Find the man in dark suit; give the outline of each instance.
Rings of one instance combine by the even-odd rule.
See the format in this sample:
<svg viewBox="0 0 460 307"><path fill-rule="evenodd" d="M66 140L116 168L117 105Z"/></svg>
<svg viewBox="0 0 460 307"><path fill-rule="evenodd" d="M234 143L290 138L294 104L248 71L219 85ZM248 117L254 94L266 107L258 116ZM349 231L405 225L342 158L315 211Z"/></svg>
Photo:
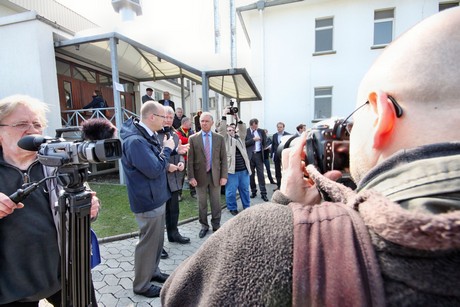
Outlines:
<svg viewBox="0 0 460 307"><path fill-rule="evenodd" d="M282 122L278 122L277 125L277 133L273 135L272 140L272 155L275 167L275 173L277 188L274 189L274 191L278 190L280 187L282 175L281 172L281 156L278 155L277 152L278 147L281 142L282 137L286 135L290 135L290 133L284 131L286 125Z"/></svg>
<svg viewBox="0 0 460 307"><path fill-rule="evenodd" d="M153 96L152 98L153 93L153 89L151 88L147 88L146 91L146 95L142 96L142 103L146 103L145 102L150 100L154 100Z"/></svg>
<svg viewBox="0 0 460 307"><path fill-rule="evenodd" d="M207 112L203 112L200 117L201 131L189 137L189 143L190 146L187 160L188 164L187 169L187 173L190 185L196 187L199 210L199 221L202 227L198 237L202 238L207 234L209 227L207 216L207 200L209 191L211 210L211 222L213 231L219 230L220 225L221 215L220 196L221 186L225 186L227 181L228 171L227 155L224 138L217 133L214 133L210 130L214 123L211 113Z"/></svg>
<svg viewBox="0 0 460 307"><path fill-rule="evenodd" d="M163 95L165 99L159 100L159 103L165 106L170 106L175 112L175 104L174 102L170 100L170 93L168 91L164 91Z"/></svg>
<svg viewBox="0 0 460 307"><path fill-rule="evenodd" d="M251 170L252 173L250 177L251 194L250 197L255 198L257 194L257 187L255 183L255 173L257 173L258 182L260 190L261 197L264 201L268 201L264 175L264 162L263 151L266 146L267 142L267 137L263 129L258 129L258 119L253 118L249 122L250 126L247 130L245 141L246 148L250 162Z"/></svg>

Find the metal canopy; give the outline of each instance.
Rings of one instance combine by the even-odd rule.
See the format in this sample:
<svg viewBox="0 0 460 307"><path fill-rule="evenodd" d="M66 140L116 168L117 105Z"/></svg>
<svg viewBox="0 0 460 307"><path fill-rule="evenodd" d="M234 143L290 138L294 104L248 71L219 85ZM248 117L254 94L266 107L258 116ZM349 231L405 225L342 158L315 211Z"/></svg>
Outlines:
<svg viewBox="0 0 460 307"><path fill-rule="evenodd" d="M201 71L131 39L116 32L107 33L91 36L58 41L55 42L56 52L70 57L110 71L112 67L111 62L110 40L114 38L117 43L117 59L119 74L122 77L129 77L140 82L173 79L184 77L198 83L203 84L202 76L206 76L209 80L209 88L216 92L228 97L237 99L239 101L254 101L263 99L246 70L242 68L224 70L206 71Z"/></svg>

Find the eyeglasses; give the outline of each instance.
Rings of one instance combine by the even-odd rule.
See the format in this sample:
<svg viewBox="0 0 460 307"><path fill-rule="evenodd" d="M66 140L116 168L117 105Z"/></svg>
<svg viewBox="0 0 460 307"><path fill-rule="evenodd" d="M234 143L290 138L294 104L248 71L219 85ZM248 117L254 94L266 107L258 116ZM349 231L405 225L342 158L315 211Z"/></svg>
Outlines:
<svg viewBox="0 0 460 307"><path fill-rule="evenodd" d="M161 115L153 113L152 112L153 115L164 119L167 117L162 115Z"/></svg>
<svg viewBox="0 0 460 307"><path fill-rule="evenodd" d="M354 124L352 120L351 122L350 119L354 113L355 113L360 109L369 103L369 101L366 101L366 102L354 110L350 115L346 117L342 124L350 135L352 130ZM403 110L402 108L392 96L388 95L388 99L392 102L395 108L397 118L400 118L403 114Z"/></svg>
<svg viewBox="0 0 460 307"><path fill-rule="evenodd" d="M43 125L39 123L31 123L25 122L22 122L18 123L9 125L5 124L0 124L1 127L12 127L22 131L26 131L30 129L32 127L37 130L41 130L43 129Z"/></svg>
<svg viewBox="0 0 460 307"><path fill-rule="evenodd" d="M234 132L236 130L230 129L228 129L227 132Z"/></svg>

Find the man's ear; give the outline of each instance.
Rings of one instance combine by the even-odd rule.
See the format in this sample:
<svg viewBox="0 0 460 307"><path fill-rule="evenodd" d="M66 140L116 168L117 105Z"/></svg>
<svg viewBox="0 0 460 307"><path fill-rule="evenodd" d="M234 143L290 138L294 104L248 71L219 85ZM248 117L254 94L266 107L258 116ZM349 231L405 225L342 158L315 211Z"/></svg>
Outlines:
<svg viewBox="0 0 460 307"><path fill-rule="evenodd" d="M378 92L374 92L369 95L369 101L371 108L375 113L376 117L374 124L374 131L373 148L377 149L381 149L386 146L392 135L394 131L394 126L396 119L396 114L392 103L389 99L387 94L383 92L379 91Z"/></svg>

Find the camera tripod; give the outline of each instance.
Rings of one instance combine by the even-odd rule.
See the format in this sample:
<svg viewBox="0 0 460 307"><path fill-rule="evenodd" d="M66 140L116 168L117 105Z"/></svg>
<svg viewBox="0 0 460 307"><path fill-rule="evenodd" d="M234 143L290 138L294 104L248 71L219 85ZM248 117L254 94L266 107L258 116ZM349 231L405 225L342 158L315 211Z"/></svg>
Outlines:
<svg viewBox="0 0 460 307"><path fill-rule="evenodd" d="M91 284L90 255L91 251L90 246L91 239L90 228L91 193L86 190L84 184L87 180L89 164L73 164L64 166L58 168L58 173L57 178L64 187L64 189L59 196L58 205L58 210L60 214L61 258L61 276L62 306L83 307L89 307L93 306L91 299Z"/></svg>

